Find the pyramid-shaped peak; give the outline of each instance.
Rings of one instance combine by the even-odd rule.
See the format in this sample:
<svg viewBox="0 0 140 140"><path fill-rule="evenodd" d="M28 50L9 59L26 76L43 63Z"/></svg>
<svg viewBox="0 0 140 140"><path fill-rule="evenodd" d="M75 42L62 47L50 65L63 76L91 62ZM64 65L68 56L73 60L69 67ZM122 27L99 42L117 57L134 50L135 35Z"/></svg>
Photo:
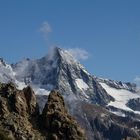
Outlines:
<svg viewBox="0 0 140 140"><path fill-rule="evenodd" d="M78 62L72 55L68 50L60 48L61 47L55 47L53 51L53 56L54 58L58 57L63 61L70 64L73 63ZM49 53L49 55L50 55L50 54Z"/></svg>
<svg viewBox="0 0 140 140"><path fill-rule="evenodd" d="M71 55L67 50L56 46L56 47L51 48L49 52L49 54L52 53L56 55L59 55L63 57L63 56L67 55Z"/></svg>

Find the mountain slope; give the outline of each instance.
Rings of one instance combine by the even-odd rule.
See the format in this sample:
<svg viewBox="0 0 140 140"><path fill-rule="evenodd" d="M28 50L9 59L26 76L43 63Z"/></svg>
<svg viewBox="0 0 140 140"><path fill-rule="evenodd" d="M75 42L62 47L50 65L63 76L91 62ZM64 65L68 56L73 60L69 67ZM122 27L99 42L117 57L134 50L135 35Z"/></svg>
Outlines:
<svg viewBox="0 0 140 140"><path fill-rule="evenodd" d="M20 62L15 65L13 65L13 69L16 74L16 79L20 81L20 82L24 82L33 86L37 86L38 88L42 88L49 91L49 90L56 89L60 91L64 96L69 97L67 96L72 96L73 98L83 100L92 103L103 105L105 105L112 100L113 102L113 98L109 95L107 93L101 86L85 69L80 63L71 56L71 54L66 51L59 48L55 48L51 56L49 55L37 60L25 60Z"/></svg>
<svg viewBox="0 0 140 140"><path fill-rule="evenodd" d="M106 109L100 106L91 104L84 102L73 102L73 103L68 106L70 106L69 108L73 107L72 108L70 111L72 115L73 114L81 126L81 127L85 128L85 131L89 140L120 140L124 139L125 140L128 138L128 140L139 140L140 138L140 122L137 120L132 119L129 117L124 117L113 114ZM129 139L130 138L132 139Z"/></svg>

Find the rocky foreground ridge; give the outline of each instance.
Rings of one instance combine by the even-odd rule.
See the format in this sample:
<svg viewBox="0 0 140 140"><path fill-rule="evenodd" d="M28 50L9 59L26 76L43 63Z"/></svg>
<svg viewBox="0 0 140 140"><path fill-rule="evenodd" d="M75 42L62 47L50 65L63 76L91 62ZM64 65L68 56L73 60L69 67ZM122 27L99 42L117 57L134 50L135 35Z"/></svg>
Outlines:
<svg viewBox="0 0 140 140"><path fill-rule="evenodd" d="M8 84L0 84L0 140L87 140L139 140L140 136L140 122L129 118L117 116L111 113L107 110L97 105L92 105L82 101L74 101L69 103L65 100L69 109L69 112L75 116L76 122L71 115L70 115L65 107L65 103L63 98L61 94L56 90L52 91L48 97L48 100L41 114L39 112L39 108L37 103L35 94L30 85L22 90L17 89L14 84L10 83Z"/></svg>
<svg viewBox="0 0 140 140"><path fill-rule="evenodd" d="M57 91L52 91L48 97L48 101L45 106L43 110L42 114L39 114L39 109L34 92L30 86L27 87L22 90L17 90L14 84L10 83L8 84L0 84L0 140L85 140L84 132L80 127L76 121L68 114L63 98Z"/></svg>

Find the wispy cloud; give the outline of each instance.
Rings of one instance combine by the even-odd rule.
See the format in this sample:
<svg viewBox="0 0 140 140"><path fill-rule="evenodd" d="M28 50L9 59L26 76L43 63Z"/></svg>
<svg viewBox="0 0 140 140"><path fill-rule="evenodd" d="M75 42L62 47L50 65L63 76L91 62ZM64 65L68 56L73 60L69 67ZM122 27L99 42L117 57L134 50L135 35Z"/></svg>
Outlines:
<svg viewBox="0 0 140 140"><path fill-rule="evenodd" d="M88 59L90 55L89 54L86 50L79 48L71 48L66 50L74 57L78 60L87 60Z"/></svg>
<svg viewBox="0 0 140 140"><path fill-rule="evenodd" d="M48 35L52 32L52 29L50 25L47 21L44 21L41 26L39 30L41 32L42 32L45 39L46 41L48 39Z"/></svg>
<svg viewBox="0 0 140 140"><path fill-rule="evenodd" d="M136 83L137 87L136 88L137 92L140 92L140 76L136 76L134 79L134 83Z"/></svg>
<svg viewBox="0 0 140 140"><path fill-rule="evenodd" d="M134 80L135 83L139 86L140 86L140 76L137 76Z"/></svg>

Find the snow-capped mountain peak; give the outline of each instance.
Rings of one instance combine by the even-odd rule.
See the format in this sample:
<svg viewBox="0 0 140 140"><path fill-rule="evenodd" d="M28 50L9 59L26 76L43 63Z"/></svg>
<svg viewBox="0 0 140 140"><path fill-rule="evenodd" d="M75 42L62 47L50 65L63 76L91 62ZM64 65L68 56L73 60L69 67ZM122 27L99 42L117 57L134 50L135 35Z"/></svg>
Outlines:
<svg viewBox="0 0 140 140"><path fill-rule="evenodd" d="M62 61L63 61L69 64L78 63L78 61L73 57L69 51L61 49L62 48L56 48L58 52L61 57Z"/></svg>
<svg viewBox="0 0 140 140"><path fill-rule="evenodd" d="M56 89L60 91L66 100L81 100L93 104L98 104L103 106L108 105L114 105L116 100L126 93L127 95L131 94L130 97L132 98L125 98L124 105L126 109L126 103L130 101L127 99L136 99L138 103L139 94L133 98L133 93L135 93L136 89L135 85L130 83L125 83L107 79L99 78L88 73L86 69L73 57L69 51L56 47L50 51L48 55L36 60L25 59L15 64L9 65L5 63L3 59L0 59L0 82L7 82L11 81L17 84L20 89L28 85L31 85L35 91L35 92L39 97L39 103L43 106L47 99L46 97L51 90ZM111 95L114 93L109 91L115 91L115 95ZM132 109L127 110L131 111Z"/></svg>
<svg viewBox="0 0 140 140"><path fill-rule="evenodd" d="M89 102L91 102L104 105L108 103L110 101L114 99L109 95L107 93L101 86L93 77L93 76L89 74L83 66L66 50L56 47L52 50L51 50L49 54L44 57L40 59L34 60L24 60L12 66L14 71L16 74L16 79L21 82L24 82L25 84L29 84L35 87L49 91L53 89L56 89L60 91L63 95L67 97L72 95L75 99L82 100Z"/></svg>

